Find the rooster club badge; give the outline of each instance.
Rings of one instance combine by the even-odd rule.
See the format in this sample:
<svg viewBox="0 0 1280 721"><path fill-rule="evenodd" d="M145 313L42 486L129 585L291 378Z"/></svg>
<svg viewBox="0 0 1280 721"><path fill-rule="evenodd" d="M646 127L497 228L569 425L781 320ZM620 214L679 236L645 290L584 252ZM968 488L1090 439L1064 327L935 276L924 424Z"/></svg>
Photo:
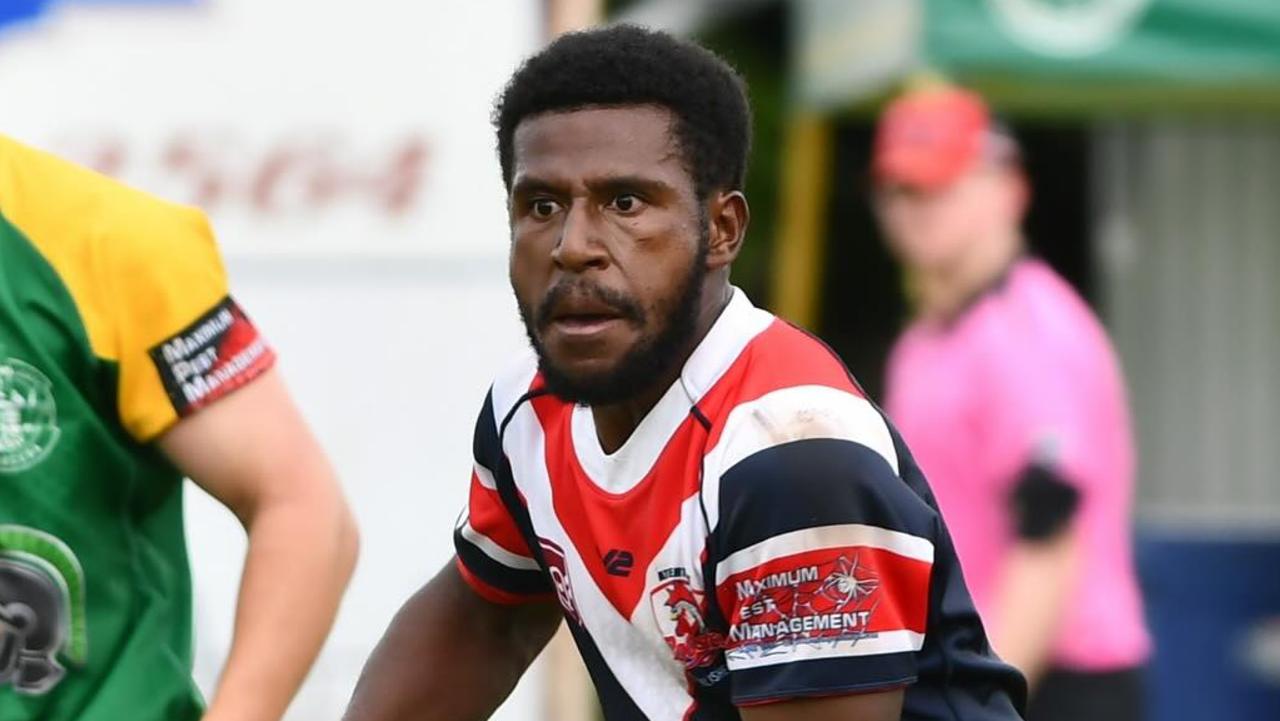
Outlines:
<svg viewBox="0 0 1280 721"><path fill-rule="evenodd" d="M690 669L702 667L713 664L723 647L723 639L720 635L707 632L704 615L705 595L703 591L693 587L686 569L677 567L659 571L659 583L649 592L657 626L664 639L670 647L675 658Z"/></svg>

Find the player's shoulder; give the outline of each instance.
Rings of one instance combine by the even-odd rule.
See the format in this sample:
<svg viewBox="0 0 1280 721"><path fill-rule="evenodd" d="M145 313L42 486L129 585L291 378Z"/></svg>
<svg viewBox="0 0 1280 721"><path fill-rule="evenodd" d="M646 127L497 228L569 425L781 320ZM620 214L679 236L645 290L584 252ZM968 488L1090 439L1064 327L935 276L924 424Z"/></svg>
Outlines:
<svg viewBox="0 0 1280 721"><path fill-rule="evenodd" d="M166 201L107 176L12 139L0 137L0 209L68 283L78 287L77 297L140 292L131 284L94 292L90 289L114 279L171 277L174 284L182 285L189 279L212 279L214 285L220 284L223 273L220 256L206 216L198 209Z"/></svg>
<svg viewBox="0 0 1280 721"><path fill-rule="evenodd" d="M708 456L708 462L723 473L749 459L775 452L784 447L799 444L809 453L820 456L838 451L844 443L860 446L884 461L889 469L897 474L899 462L891 430L878 408L863 396L844 389L818 384L802 384L781 387L735 405L719 424L718 437Z"/></svg>
<svg viewBox="0 0 1280 721"><path fill-rule="evenodd" d="M818 466L825 467L838 474L851 458L859 457L858 465L875 466L893 476L899 473L899 458L890 428L877 408L864 397L827 385L791 385L738 404L724 420L718 441L707 456L707 467L722 475L752 475L761 469L766 477L780 458L801 455L818 461Z"/></svg>
<svg viewBox="0 0 1280 721"><path fill-rule="evenodd" d="M140 243L148 253L156 245L170 244L183 238L175 230L194 229L203 240L206 220L202 212L195 208L167 201L115 179L9 137L0 135L0 160L5 170L0 190L0 201L7 209L16 208L19 214L29 216L32 222L58 235L60 242L108 240L115 246Z"/></svg>
<svg viewBox="0 0 1280 721"><path fill-rule="evenodd" d="M538 371L538 360L532 348L524 348L505 364L494 377L487 396L486 403L498 424L519 404L531 388Z"/></svg>
<svg viewBox="0 0 1280 721"><path fill-rule="evenodd" d="M929 538L937 517L927 498L906 482L901 474L913 466L888 423L877 408L864 397L831 386L805 385L782 388L737 406L724 424L723 434L704 460L704 496L716 499L708 508L708 523L745 544L799 528L855 523Z"/></svg>
<svg viewBox="0 0 1280 721"><path fill-rule="evenodd" d="M890 427L877 407L869 401L837 356L822 341L780 319L758 336L749 348L742 378L736 380L733 396L721 406L713 425L708 464L722 474L750 459L759 462L764 456L799 452L815 456L844 452L850 443L882 460L894 474L898 469L898 459Z"/></svg>
<svg viewBox="0 0 1280 721"><path fill-rule="evenodd" d="M865 395L839 356L823 341L806 331L782 319L776 319L751 342L745 351L748 362L744 370L746 378L741 390L748 395L767 389L803 385L824 385L858 396Z"/></svg>

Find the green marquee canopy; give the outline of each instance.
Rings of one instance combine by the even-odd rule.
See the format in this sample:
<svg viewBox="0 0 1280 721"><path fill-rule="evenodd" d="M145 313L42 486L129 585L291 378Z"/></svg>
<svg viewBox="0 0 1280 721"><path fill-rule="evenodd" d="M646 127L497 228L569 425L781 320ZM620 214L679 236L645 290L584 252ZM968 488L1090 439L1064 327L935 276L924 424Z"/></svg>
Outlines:
<svg viewBox="0 0 1280 721"><path fill-rule="evenodd" d="M1101 114L1182 111L1280 111L1280 0L793 0L792 45L795 100L804 108L826 110L854 106L880 95L916 73L935 72L980 89L999 107L1012 112Z"/></svg>

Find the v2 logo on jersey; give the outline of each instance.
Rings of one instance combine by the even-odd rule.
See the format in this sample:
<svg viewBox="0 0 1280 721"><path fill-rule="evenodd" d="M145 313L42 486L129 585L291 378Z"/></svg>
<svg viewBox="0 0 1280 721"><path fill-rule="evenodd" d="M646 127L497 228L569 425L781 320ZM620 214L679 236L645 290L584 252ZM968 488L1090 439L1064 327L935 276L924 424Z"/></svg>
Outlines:
<svg viewBox="0 0 1280 721"><path fill-rule="evenodd" d="M612 549L605 554L603 561L606 571L610 575L621 577L629 577L634 566L634 557L632 553L628 551L617 549Z"/></svg>

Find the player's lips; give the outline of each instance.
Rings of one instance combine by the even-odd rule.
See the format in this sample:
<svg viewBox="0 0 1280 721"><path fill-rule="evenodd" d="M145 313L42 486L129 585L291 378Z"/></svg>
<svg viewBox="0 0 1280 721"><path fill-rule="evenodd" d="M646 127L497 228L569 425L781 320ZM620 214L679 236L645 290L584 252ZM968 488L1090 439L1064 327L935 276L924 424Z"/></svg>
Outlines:
<svg viewBox="0 0 1280 721"><path fill-rule="evenodd" d="M621 317L614 316L580 315L582 316L567 316L554 320L552 325L559 332L565 335L582 337L594 335L605 331L614 325L622 322Z"/></svg>
<svg viewBox="0 0 1280 721"><path fill-rule="evenodd" d="M578 337L587 337L601 333L625 322L626 318L624 314L610 305L591 299L563 301L551 314L549 326L557 332L567 336Z"/></svg>

